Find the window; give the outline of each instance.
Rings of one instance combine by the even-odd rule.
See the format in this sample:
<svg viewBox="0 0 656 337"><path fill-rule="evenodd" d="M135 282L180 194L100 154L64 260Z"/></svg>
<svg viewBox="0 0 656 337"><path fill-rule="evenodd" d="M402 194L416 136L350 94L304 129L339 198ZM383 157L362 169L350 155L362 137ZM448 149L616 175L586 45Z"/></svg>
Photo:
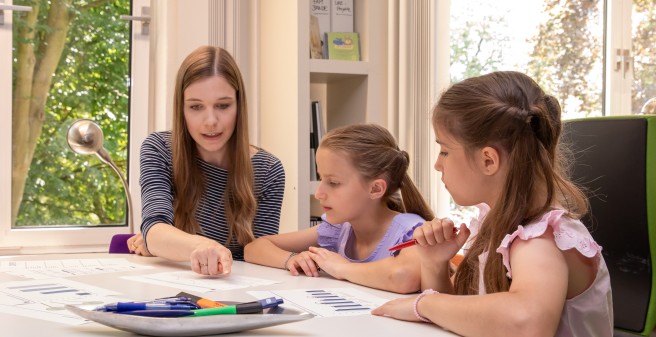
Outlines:
<svg viewBox="0 0 656 337"><path fill-rule="evenodd" d="M499 70L516 70L526 73L532 77L549 93L557 97L562 106L564 119L609 115L623 115L640 113L642 105L648 100L656 96L656 36L653 32L656 25L656 2L649 0L592 1L584 0L567 1L545 0L503 0L494 2L482 0L450 1L450 13L438 13L438 19L448 20L450 32L450 82ZM439 204L448 203L448 198L440 198ZM432 180L439 183L439 178ZM456 206L451 203L451 210Z"/></svg>
<svg viewBox="0 0 656 337"><path fill-rule="evenodd" d="M147 111L147 63L148 39L143 37L137 23L133 30L129 21L120 20L119 16L130 14L132 6L140 9L146 0L80 1L65 2L41 0L29 12L5 11L4 29L0 31L0 80L3 88L13 88L0 93L0 99L11 113L2 114L0 124L3 160L0 164L0 183L10 187L0 192L0 248L21 248L74 245L107 245L112 234L128 231L126 201L121 181L113 170L94 156L77 155L69 149L66 140L67 129L77 119L85 118L93 120L103 129L105 147L129 181L136 181L132 164L138 157L138 143L130 140L141 137L147 130L147 118L129 115L130 110ZM14 4L26 7L34 2L14 0ZM137 184L132 184L131 191L139 190Z"/></svg>
<svg viewBox="0 0 656 337"><path fill-rule="evenodd" d="M592 116L632 114L638 113L646 100L656 95L656 55L653 48L656 38L652 32L656 21L656 4L652 1L597 1L509 0L492 2L480 0L466 0L451 2L451 79L455 81L497 70L516 70L524 72L535 78L545 90L558 98L563 108L563 118L576 118Z"/></svg>

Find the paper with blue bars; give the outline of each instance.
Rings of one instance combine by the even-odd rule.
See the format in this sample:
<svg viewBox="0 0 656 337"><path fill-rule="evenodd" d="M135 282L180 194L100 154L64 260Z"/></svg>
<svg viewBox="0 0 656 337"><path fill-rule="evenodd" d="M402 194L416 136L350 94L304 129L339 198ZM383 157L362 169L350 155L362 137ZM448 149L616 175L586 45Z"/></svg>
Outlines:
<svg viewBox="0 0 656 337"><path fill-rule="evenodd" d="M331 288L323 289L318 288L314 289L277 290L265 291L248 291L248 294L257 298L274 297L272 296L282 297L284 301L283 307L286 307L305 311L321 317L348 316L370 314L371 310L385 303L387 300L353 288Z"/></svg>

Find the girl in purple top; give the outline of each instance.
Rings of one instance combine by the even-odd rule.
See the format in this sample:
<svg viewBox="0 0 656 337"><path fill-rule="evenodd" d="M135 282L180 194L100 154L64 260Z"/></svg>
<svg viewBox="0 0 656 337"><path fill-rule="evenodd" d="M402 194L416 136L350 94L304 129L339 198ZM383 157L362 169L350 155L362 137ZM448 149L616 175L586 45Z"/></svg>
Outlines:
<svg viewBox="0 0 656 337"><path fill-rule="evenodd" d="M480 215L468 228L463 224L457 234L453 234L454 223L447 219L435 219L417 228L413 235L419 245L422 285L426 290L418 296L390 301L371 313L406 320L431 322L463 336L595 336L609 337L613 335L613 318L610 279L601 251L579 218L587 212L587 201L584 195L565 175L560 157L561 109L556 99L548 95L529 77L517 72L497 72L456 83L443 94L433 112L432 123L440 151L435 167L455 202L461 205L479 205ZM464 246L466 255L452 278L448 268L448 262Z"/></svg>
<svg viewBox="0 0 656 337"><path fill-rule="evenodd" d="M420 267L418 261L417 248L404 249L397 257L390 254L387 249L410 238L415 225L423 223L424 219L433 219L432 212L407 174L409 159L408 153L399 149L393 136L383 127L372 124L355 124L332 130L322 140L316 155L316 162L321 181L314 195L321 204L325 213L322 217L323 221L320 225L296 232L261 237L245 246L245 261L286 269L293 275L319 276L319 269L336 278L375 288L402 293L417 292L420 288Z"/></svg>

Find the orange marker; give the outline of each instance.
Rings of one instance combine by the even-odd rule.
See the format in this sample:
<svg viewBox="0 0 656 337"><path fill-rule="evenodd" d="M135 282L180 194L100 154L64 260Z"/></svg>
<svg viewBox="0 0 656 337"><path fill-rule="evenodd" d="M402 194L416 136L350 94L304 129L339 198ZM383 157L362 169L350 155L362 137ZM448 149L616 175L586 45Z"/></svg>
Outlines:
<svg viewBox="0 0 656 337"><path fill-rule="evenodd" d="M189 298L195 303L202 308L213 308L227 306L227 304L226 304L197 296L185 292L181 292L176 295L178 297L182 297Z"/></svg>

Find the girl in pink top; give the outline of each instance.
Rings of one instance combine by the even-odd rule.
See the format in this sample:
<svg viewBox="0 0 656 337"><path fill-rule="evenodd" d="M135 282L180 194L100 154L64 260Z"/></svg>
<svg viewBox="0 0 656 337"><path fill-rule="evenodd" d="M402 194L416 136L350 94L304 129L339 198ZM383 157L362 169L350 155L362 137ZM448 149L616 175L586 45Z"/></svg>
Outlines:
<svg viewBox="0 0 656 337"><path fill-rule="evenodd" d="M587 198L566 176L563 169L559 144L561 131L560 106L555 98L546 94L530 77L517 72L496 72L463 81L454 85L443 94L433 112L432 122L440 152L435 167L456 203L463 205L480 205L480 216L467 228L463 223L454 235L454 223L448 219L434 219L417 228L413 234L420 247L422 293L417 297L393 300L374 310L374 314L405 320L426 321L466 336L613 336L613 319L610 280L601 252L584 225L578 219L588 211ZM449 260L464 246L465 256L453 276L450 271Z"/></svg>

